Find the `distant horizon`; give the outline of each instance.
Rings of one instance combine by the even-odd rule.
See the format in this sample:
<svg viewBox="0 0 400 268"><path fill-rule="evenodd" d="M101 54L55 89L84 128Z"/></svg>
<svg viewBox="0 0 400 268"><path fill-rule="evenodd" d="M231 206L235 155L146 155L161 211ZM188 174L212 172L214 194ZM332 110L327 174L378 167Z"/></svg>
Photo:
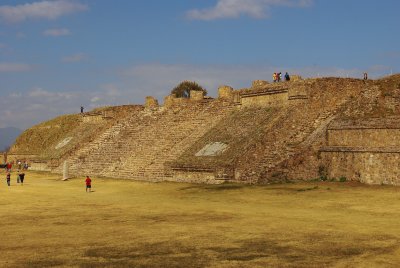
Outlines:
<svg viewBox="0 0 400 268"><path fill-rule="evenodd" d="M400 19L397 13L400 8L400 1L393 0L377 1L355 0L351 1L291 0L233 0L175 1L122 1L68 0L3 0L0 5L0 73L2 97L0 101L0 127L14 126L23 130L59 115L76 113L82 105L88 110L98 107L143 103L146 96L153 96L161 101L182 80L195 81L207 89L210 96L216 96L218 86L226 84L235 88L249 87L253 80L271 80L272 72L279 71L298 74L305 78L328 76L362 78L364 71L373 79L400 72L400 37L396 34Z"/></svg>

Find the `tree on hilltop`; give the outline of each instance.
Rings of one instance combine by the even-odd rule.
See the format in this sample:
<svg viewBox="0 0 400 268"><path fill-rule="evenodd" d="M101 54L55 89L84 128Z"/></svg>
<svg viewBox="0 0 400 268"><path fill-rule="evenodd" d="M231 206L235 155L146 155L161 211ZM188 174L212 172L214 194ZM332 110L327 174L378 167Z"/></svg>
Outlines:
<svg viewBox="0 0 400 268"><path fill-rule="evenodd" d="M203 91L205 96L206 94L207 96L207 90L202 87L195 82L189 81L183 81L174 88L172 89L171 94L173 94L177 97L184 98L190 98L190 91L192 90L199 91Z"/></svg>

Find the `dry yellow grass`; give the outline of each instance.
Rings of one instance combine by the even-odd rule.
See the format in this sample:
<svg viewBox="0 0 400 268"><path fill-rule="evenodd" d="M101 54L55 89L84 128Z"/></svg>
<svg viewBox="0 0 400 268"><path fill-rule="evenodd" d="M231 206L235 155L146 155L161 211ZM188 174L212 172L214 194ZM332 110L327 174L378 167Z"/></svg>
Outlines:
<svg viewBox="0 0 400 268"><path fill-rule="evenodd" d="M263 186L221 185L198 185L171 183L151 183L93 178L93 193L85 193L84 178L63 182L54 174L28 172L24 186L17 185L14 173L11 187L6 186L4 172L0 186L0 267L7 267L399 267L400 260L400 188L342 183L305 183Z"/></svg>

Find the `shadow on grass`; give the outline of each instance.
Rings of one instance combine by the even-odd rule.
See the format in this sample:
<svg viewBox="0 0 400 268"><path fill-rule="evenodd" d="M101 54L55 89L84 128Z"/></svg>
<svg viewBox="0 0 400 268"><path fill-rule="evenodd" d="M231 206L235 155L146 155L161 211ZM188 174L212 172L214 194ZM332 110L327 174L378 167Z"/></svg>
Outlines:
<svg viewBox="0 0 400 268"><path fill-rule="evenodd" d="M246 188L251 187L251 186L243 184L223 183L222 184L218 184L212 185L202 184L185 187L178 189L181 190L199 190L218 191L233 190L237 190Z"/></svg>
<svg viewBox="0 0 400 268"><path fill-rule="evenodd" d="M82 256L73 260L67 260L51 259L30 261L23 263L17 267L51 267L55 266L90 267L208 267L217 267L223 264L228 267L330 267L345 263L361 266L368 263L368 256L392 254L399 248L397 237L387 236L335 235L308 234L282 239L280 235L275 233L252 239L238 240L228 244L224 241L214 241L215 246L201 246L195 240L175 241L171 240L153 243L133 243L129 245L103 246L93 247L85 250ZM366 263L358 263L364 261Z"/></svg>
<svg viewBox="0 0 400 268"><path fill-rule="evenodd" d="M173 241L166 241L164 242L139 244L129 247L120 248L116 247L101 247L88 249L85 253L85 257L89 257L90 260L86 260L81 263L78 263L79 267L161 267L206 267L209 263L209 259L203 256L199 256L197 250L192 246L185 245L181 243Z"/></svg>

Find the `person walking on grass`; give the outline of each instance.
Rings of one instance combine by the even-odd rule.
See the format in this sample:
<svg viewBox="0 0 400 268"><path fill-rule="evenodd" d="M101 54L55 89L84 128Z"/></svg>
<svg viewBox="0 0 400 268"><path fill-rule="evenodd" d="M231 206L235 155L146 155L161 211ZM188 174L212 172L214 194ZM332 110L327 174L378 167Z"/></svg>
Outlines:
<svg viewBox="0 0 400 268"><path fill-rule="evenodd" d="M89 176L86 176L86 181L85 179L86 185L86 192L91 192L91 180Z"/></svg>
<svg viewBox="0 0 400 268"><path fill-rule="evenodd" d="M6 179L8 187L9 185L10 187L11 176L10 172L7 172Z"/></svg>
<svg viewBox="0 0 400 268"><path fill-rule="evenodd" d="M25 175L22 171L22 173L19 173L19 179L22 187L23 185Z"/></svg>

